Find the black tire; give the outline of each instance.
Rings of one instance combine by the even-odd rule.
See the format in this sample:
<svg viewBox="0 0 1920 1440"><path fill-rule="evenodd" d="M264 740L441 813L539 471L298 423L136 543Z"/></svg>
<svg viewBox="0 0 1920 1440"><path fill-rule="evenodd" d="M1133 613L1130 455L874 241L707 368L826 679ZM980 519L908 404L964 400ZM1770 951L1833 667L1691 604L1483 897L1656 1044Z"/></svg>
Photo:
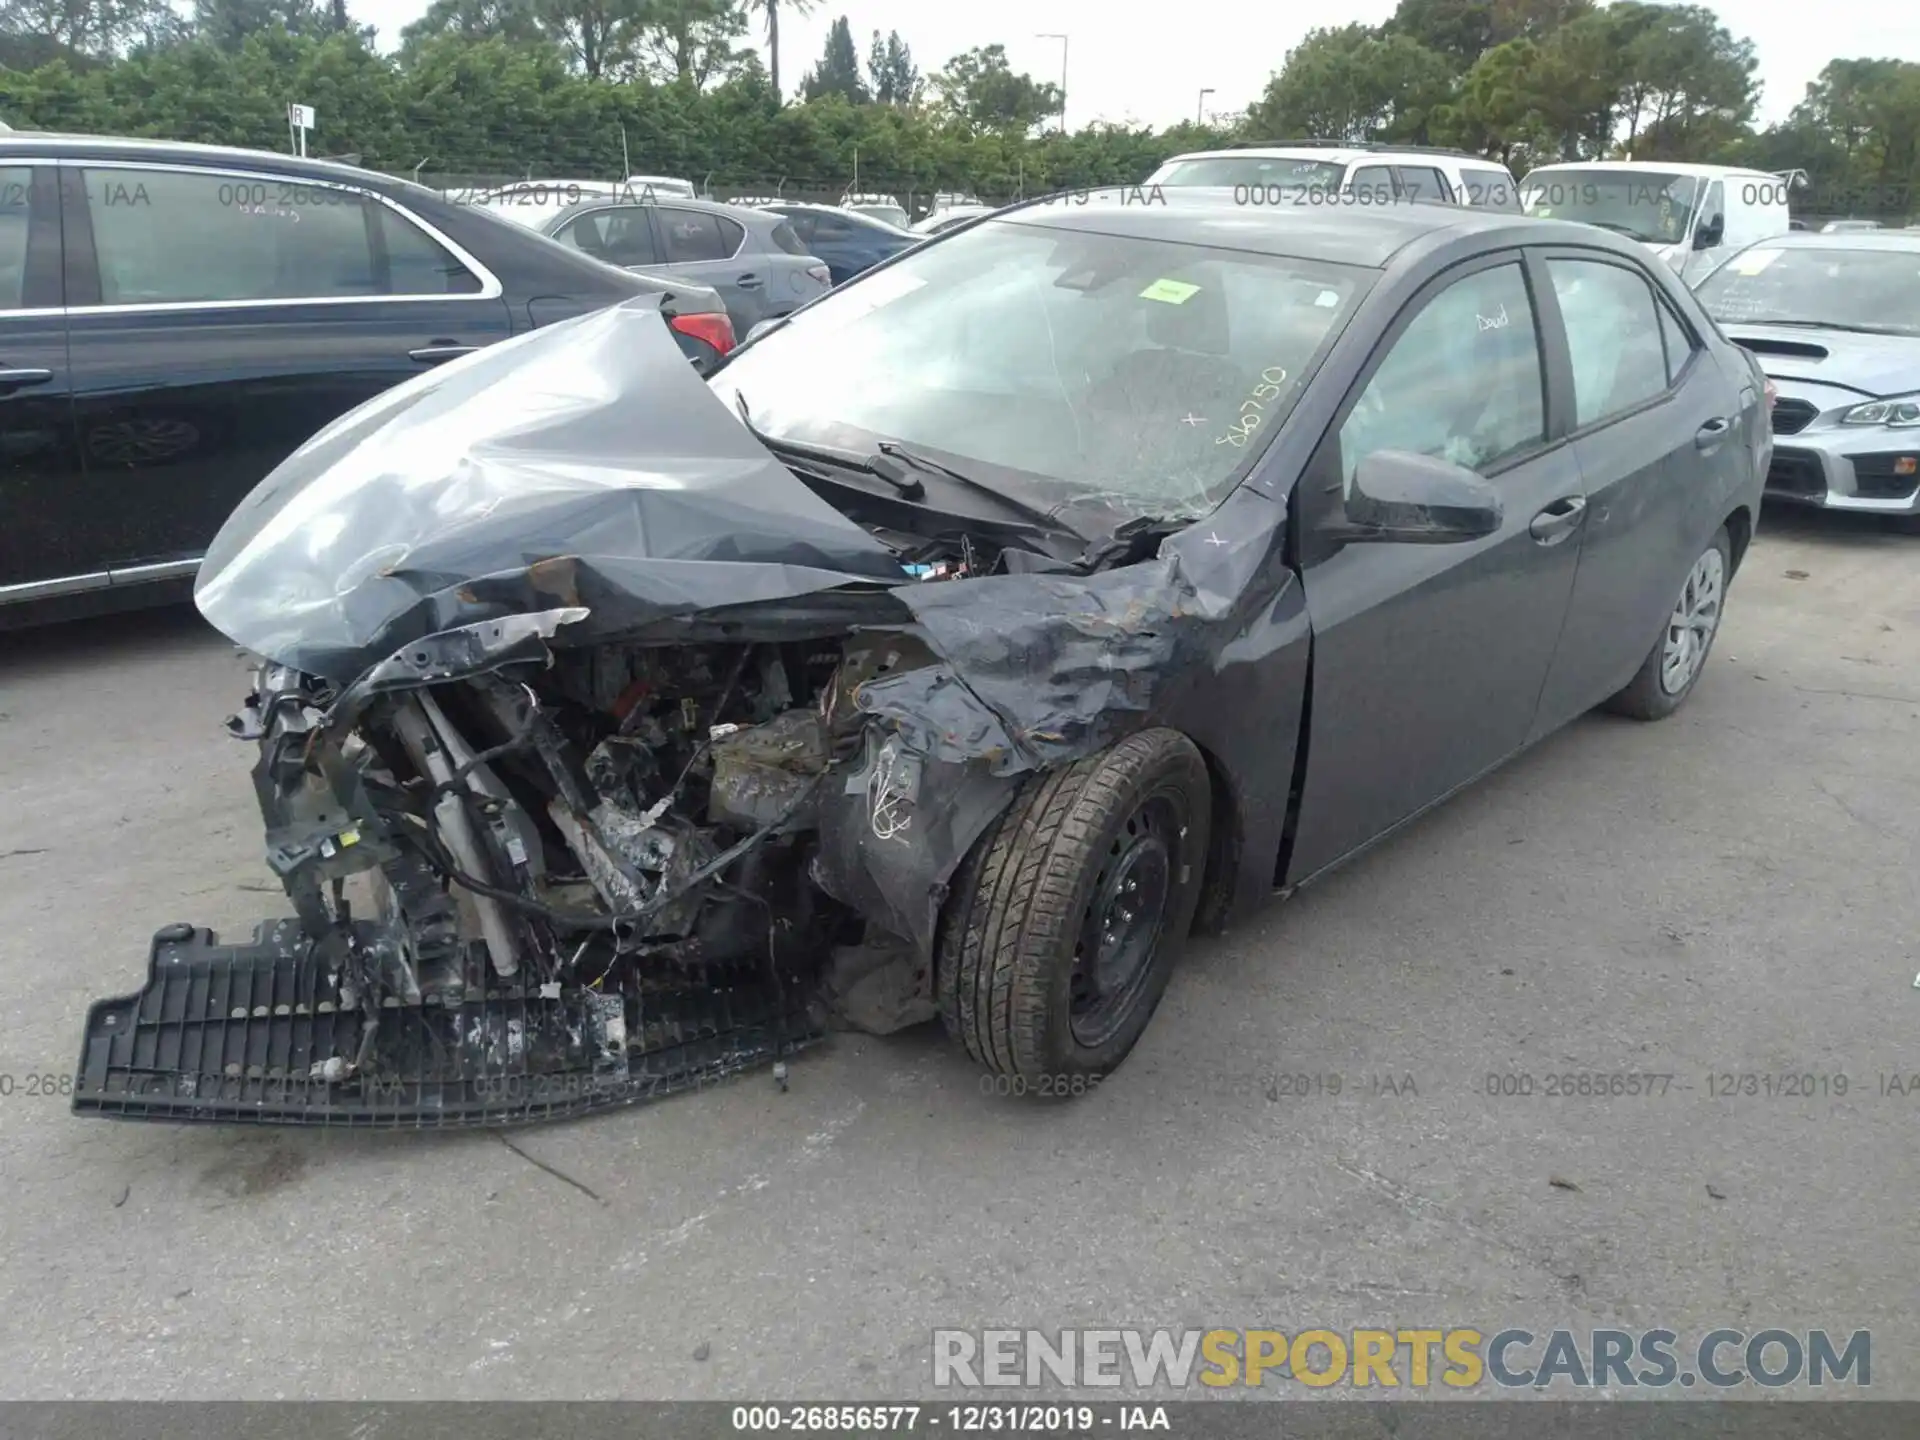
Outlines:
<svg viewBox="0 0 1920 1440"><path fill-rule="evenodd" d="M1725 526L1719 529L1689 571L1680 596L1674 597L1676 610L1692 584L1698 566L1712 553L1718 551L1720 579L1718 608L1712 626L1686 680L1677 690L1669 689L1661 674L1672 623L1663 624L1644 663L1627 686L1605 701L1605 708L1617 714L1644 721L1662 720L1679 709L1704 673L1724 612L1726 590L1732 574L1731 545Z"/></svg>
<svg viewBox="0 0 1920 1440"><path fill-rule="evenodd" d="M950 888L937 946L936 989L945 1027L978 1063L1008 1080L1008 1092L1047 1098L1080 1094L1129 1054L1156 1009L1191 928L1202 887L1211 818L1211 790L1205 762L1191 740L1171 729L1140 732L1095 756L1029 780L1006 813L973 847ZM1122 940L1087 951L1103 917L1112 920ZM1130 905L1140 905L1135 922L1120 924ZM1164 885L1154 879L1164 850Z"/></svg>

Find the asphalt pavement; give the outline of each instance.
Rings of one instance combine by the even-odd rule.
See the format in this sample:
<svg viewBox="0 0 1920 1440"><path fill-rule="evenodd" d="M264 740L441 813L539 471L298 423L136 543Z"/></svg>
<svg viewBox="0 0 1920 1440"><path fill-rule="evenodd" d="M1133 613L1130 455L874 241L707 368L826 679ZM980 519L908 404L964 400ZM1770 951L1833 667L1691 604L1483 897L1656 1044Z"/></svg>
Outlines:
<svg viewBox="0 0 1920 1440"><path fill-rule="evenodd" d="M1053 1107L994 1095L937 1026L886 1039L846 1037L796 1059L785 1094L763 1072L701 1092L508 1138L146 1126L72 1117L62 1096L88 1000L136 988L154 929L184 919L236 934L288 907L264 865L245 748L221 731L246 679L231 647L182 610L0 637L0 1397L19 1398L895 1398L931 1396L934 1327L1390 1328L1871 1329L1876 1395L1920 1399L1920 1157L1920 889L1920 540L1844 517L1769 513L1740 576L1706 677L1678 717L1653 726L1590 716L1337 874L1226 938L1196 945L1132 1059L1090 1097ZM1548 1075L1670 1075L1660 1094L1547 1095Z"/></svg>

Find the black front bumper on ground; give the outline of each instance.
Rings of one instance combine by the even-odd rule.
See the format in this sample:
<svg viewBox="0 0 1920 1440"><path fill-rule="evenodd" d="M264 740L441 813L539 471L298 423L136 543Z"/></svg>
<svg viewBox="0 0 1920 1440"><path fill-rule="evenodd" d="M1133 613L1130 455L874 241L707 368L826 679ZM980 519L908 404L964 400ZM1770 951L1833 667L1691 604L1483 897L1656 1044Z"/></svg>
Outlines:
<svg viewBox="0 0 1920 1440"><path fill-rule="evenodd" d="M369 1045L364 1013L343 1005L334 981L317 962L296 920L262 921L248 944L222 944L213 932L184 925L166 927L154 937L146 986L136 994L94 1003L88 1013L73 1106L74 1112L127 1119L404 1129L515 1125L625 1105L718 1082L816 1041L825 1031L807 1008L808 986L759 962L648 975L620 990L543 993L536 984L490 978L460 1006L384 1006Z"/></svg>

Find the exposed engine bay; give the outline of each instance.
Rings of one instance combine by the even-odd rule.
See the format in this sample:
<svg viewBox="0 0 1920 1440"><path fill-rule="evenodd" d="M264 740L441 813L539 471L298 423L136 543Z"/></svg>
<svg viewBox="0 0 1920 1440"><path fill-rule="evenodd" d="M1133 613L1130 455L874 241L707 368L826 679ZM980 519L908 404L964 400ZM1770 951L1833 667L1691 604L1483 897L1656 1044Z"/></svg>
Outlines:
<svg viewBox="0 0 1920 1440"><path fill-rule="evenodd" d="M857 695L864 681L928 658L903 636L880 633L872 641L818 640L642 647L610 643L551 648L466 678L379 693L344 689L269 661L230 732L259 746L253 783L268 823L268 856L298 914L255 940L308 974L210 1006L202 1046L217 1032L217 1065L198 1069L189 1102L225 1093L236 1103L287 1113L324 1090L334 1111L348 1093L361 1124L417 1110L429 1099L443 1124L593 1107L699 1082L808 1043L834 1022L884 1030L933 1018L924 959L834 895L821 856L822 792L864 770L851 810L882 843L912 826L913 792L900 788L899 755L871 747ZM189 1033L202 1004L191 996L173 1014L151 993L117 1025ZM206 934L181 927L156 941L156 964L215 949ZM236 1022L246 1022L239 1058L229 1058Z"/></svg>

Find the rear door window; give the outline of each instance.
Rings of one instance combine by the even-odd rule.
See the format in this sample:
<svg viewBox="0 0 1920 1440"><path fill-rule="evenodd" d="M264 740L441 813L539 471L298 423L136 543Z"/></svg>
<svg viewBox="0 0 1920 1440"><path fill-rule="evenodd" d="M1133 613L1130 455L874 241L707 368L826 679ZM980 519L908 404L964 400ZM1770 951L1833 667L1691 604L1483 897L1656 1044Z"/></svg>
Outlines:
<svg viewBox="0 0 1920 1440"><path fill-rule="evenodd" d="M123 169L107 166L82 169L98 262L102 305L347 298L391 293L376 268L368 200L356 192L270 178L253 179L214 172Z"/></svg>
<svg viewBox="0 0 1920 1440"><path fill-rule="evenodd" d="M721 218L708 213L663 206L658 209L657 218L661 228L665 263L686 263L727 259L738 249L738 236L745 234L738 225L731 225L737 235L730 240Z"/></svg>
<svg viewBox="0 0 1920 1440"><path fill-rule="evenodd" d="M1553 257L1546 262L1565 325L1574 374L1577 425L1585 427L1634 408L1666 390L1668 379L1659 309L1647 281L1624 267L1613 263Z"/></svg>
<svg viewBox="0 0 1920 1440"><path fill-rule="evenodd" d="M556 238L606 263L624 267L653 265L660 262L660 255L647 206L628 206L591 211L568 222L556 233Z"/></svg>

